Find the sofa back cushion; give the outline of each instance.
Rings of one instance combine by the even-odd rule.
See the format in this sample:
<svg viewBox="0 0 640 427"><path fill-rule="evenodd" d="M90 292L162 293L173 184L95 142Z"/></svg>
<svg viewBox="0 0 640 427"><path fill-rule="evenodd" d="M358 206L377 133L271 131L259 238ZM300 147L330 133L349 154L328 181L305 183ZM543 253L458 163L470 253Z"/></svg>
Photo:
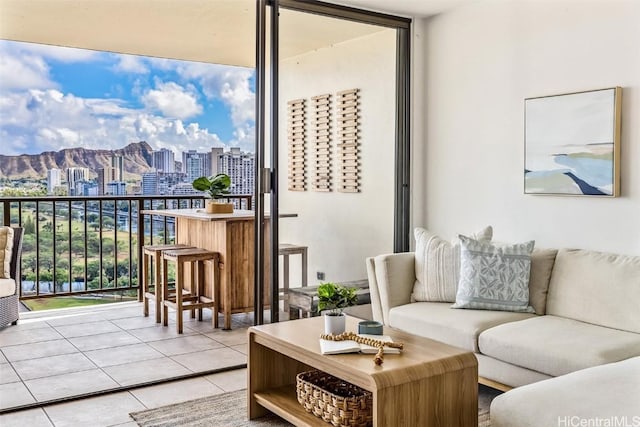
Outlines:
<svg viewBox="0 0 640 427"><path fill-rule="evenodd" d="M557 253L549 287L546 313L631 332L640 333L640 311L638 303L640 299L640 257L620 255L584 250L562 249Z"/></svg>
<svg viewBox="0 0 640 427"><path fill-rule="evenodd" d="M0 226L0 279L9 279L11 272L11 262L12 252L14 240L14 230L10 227Z"/></svg>
<svg viewBox="0 0 640 427"><path fill-rule="evenodd" d="M550 279L558 249L547 249L535 248L531 255L531 267L529 283L529 303L534 309L536 314L543 316L546 312L547 297Z"/></svg>
<svg viewBox="0 0 640 427"><path fill-rule="evenodd" d="M416 242L415 257L415 280L412 296L413 300L419 302L455 302L460 270L460 243L457 237L450 242L423 228L415 228L414 233ZM487 241L492 240L493 230L490 225L481 230L469 236L473 239Z"/></svg>

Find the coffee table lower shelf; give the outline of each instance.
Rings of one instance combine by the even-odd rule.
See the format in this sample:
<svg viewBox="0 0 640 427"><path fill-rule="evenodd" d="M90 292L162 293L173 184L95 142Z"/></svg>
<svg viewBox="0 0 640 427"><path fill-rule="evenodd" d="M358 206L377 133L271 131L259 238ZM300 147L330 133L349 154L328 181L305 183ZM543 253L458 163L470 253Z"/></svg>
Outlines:
<svg viewBox="0 0 640 427"><path fill-rule="evenodd" d="M301 406L297 400L295 385L289 385L254 393L255 401L268 410L282 418L297 426L326 426L330 424L308 412Z"/></svg>

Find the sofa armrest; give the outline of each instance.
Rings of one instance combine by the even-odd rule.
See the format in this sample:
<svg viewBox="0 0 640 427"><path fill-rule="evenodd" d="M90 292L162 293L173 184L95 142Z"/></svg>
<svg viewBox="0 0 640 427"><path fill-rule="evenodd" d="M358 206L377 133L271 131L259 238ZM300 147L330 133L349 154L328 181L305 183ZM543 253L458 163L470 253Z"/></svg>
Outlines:
<svg viewBox="0 0 640 427"><path fill-rule="evenodd" d="M370 291L373 316L374 320L381 322L388 326L389 323L389 310L396 306L407 304L411 302L411 295L415 280L415 257L413 252L380 255L366 260Z"/></svg>

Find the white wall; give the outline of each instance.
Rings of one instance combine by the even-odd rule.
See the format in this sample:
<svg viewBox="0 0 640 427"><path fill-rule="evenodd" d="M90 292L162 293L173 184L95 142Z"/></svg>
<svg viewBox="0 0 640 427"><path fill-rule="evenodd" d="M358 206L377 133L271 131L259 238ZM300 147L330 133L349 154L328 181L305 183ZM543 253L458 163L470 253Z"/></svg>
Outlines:
<svg viewBox="0 0 640 427"><path fill-rule="evenodd" d="M280 212L296 212L299 217L280 220L280 242L309 245L309 284L316 284L316 271L326 272L326 280L339 281L366 278L365 257L393 252L393 212L395 92L395 30L383 30L378 33L288 59L280 64L280 95L281 105L292 99L303 98L353 88L360 89L360 117L361 193L319 192L311 190L310 179L311 165L310 144L307 145L308 190L303 192L288 191L287 174L286 112L283 107L280 111L281 146L279 161L282 166L280 177ZM310 100L307 104L307 130L310 125ZM291 268L297 267L299 263L297 259L291 258ZM299 275L299 270L291 271L292 281Z"/></svg>
<svg viewBox="0 0 640 427"><path fill-rule="evenodd" d="M414 162L414 169L421 160L423 169L414 171L414 192L425 192L424 210L415 209L414 225L422 224L448 238L459 232L471 232L487 224L493 224L496 239L506 241L536 240L540 247L576 247L640 255L640 2L632 0L620 1L513 1L499 0L474 3L424 21L425 92L416 94L425 100L425 111L415 111L414 120L426 120L425 150ZM622 131L622 196L617 198L535 196L523 194L523 106L525 98L609 87L621 86L623 90Z"/></svg>

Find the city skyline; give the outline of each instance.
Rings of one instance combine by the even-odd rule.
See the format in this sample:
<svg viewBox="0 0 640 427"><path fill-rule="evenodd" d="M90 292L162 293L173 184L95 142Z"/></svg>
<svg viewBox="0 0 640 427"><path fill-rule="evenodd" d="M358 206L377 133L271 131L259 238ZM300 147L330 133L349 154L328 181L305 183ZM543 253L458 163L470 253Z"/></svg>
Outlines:
<svg viewBox="0 0 640 427"><path fill-rule="evenodd" d="M70 148L114 149L131 142L145 140L154 150L171 149L176 155L187 150L207 151L212 147L240 147L243 151L252 150L254 143L254 70L247 68L127 55L2 40L0 44L0 137L3 142L0 155L36 154Z"/></svg>

